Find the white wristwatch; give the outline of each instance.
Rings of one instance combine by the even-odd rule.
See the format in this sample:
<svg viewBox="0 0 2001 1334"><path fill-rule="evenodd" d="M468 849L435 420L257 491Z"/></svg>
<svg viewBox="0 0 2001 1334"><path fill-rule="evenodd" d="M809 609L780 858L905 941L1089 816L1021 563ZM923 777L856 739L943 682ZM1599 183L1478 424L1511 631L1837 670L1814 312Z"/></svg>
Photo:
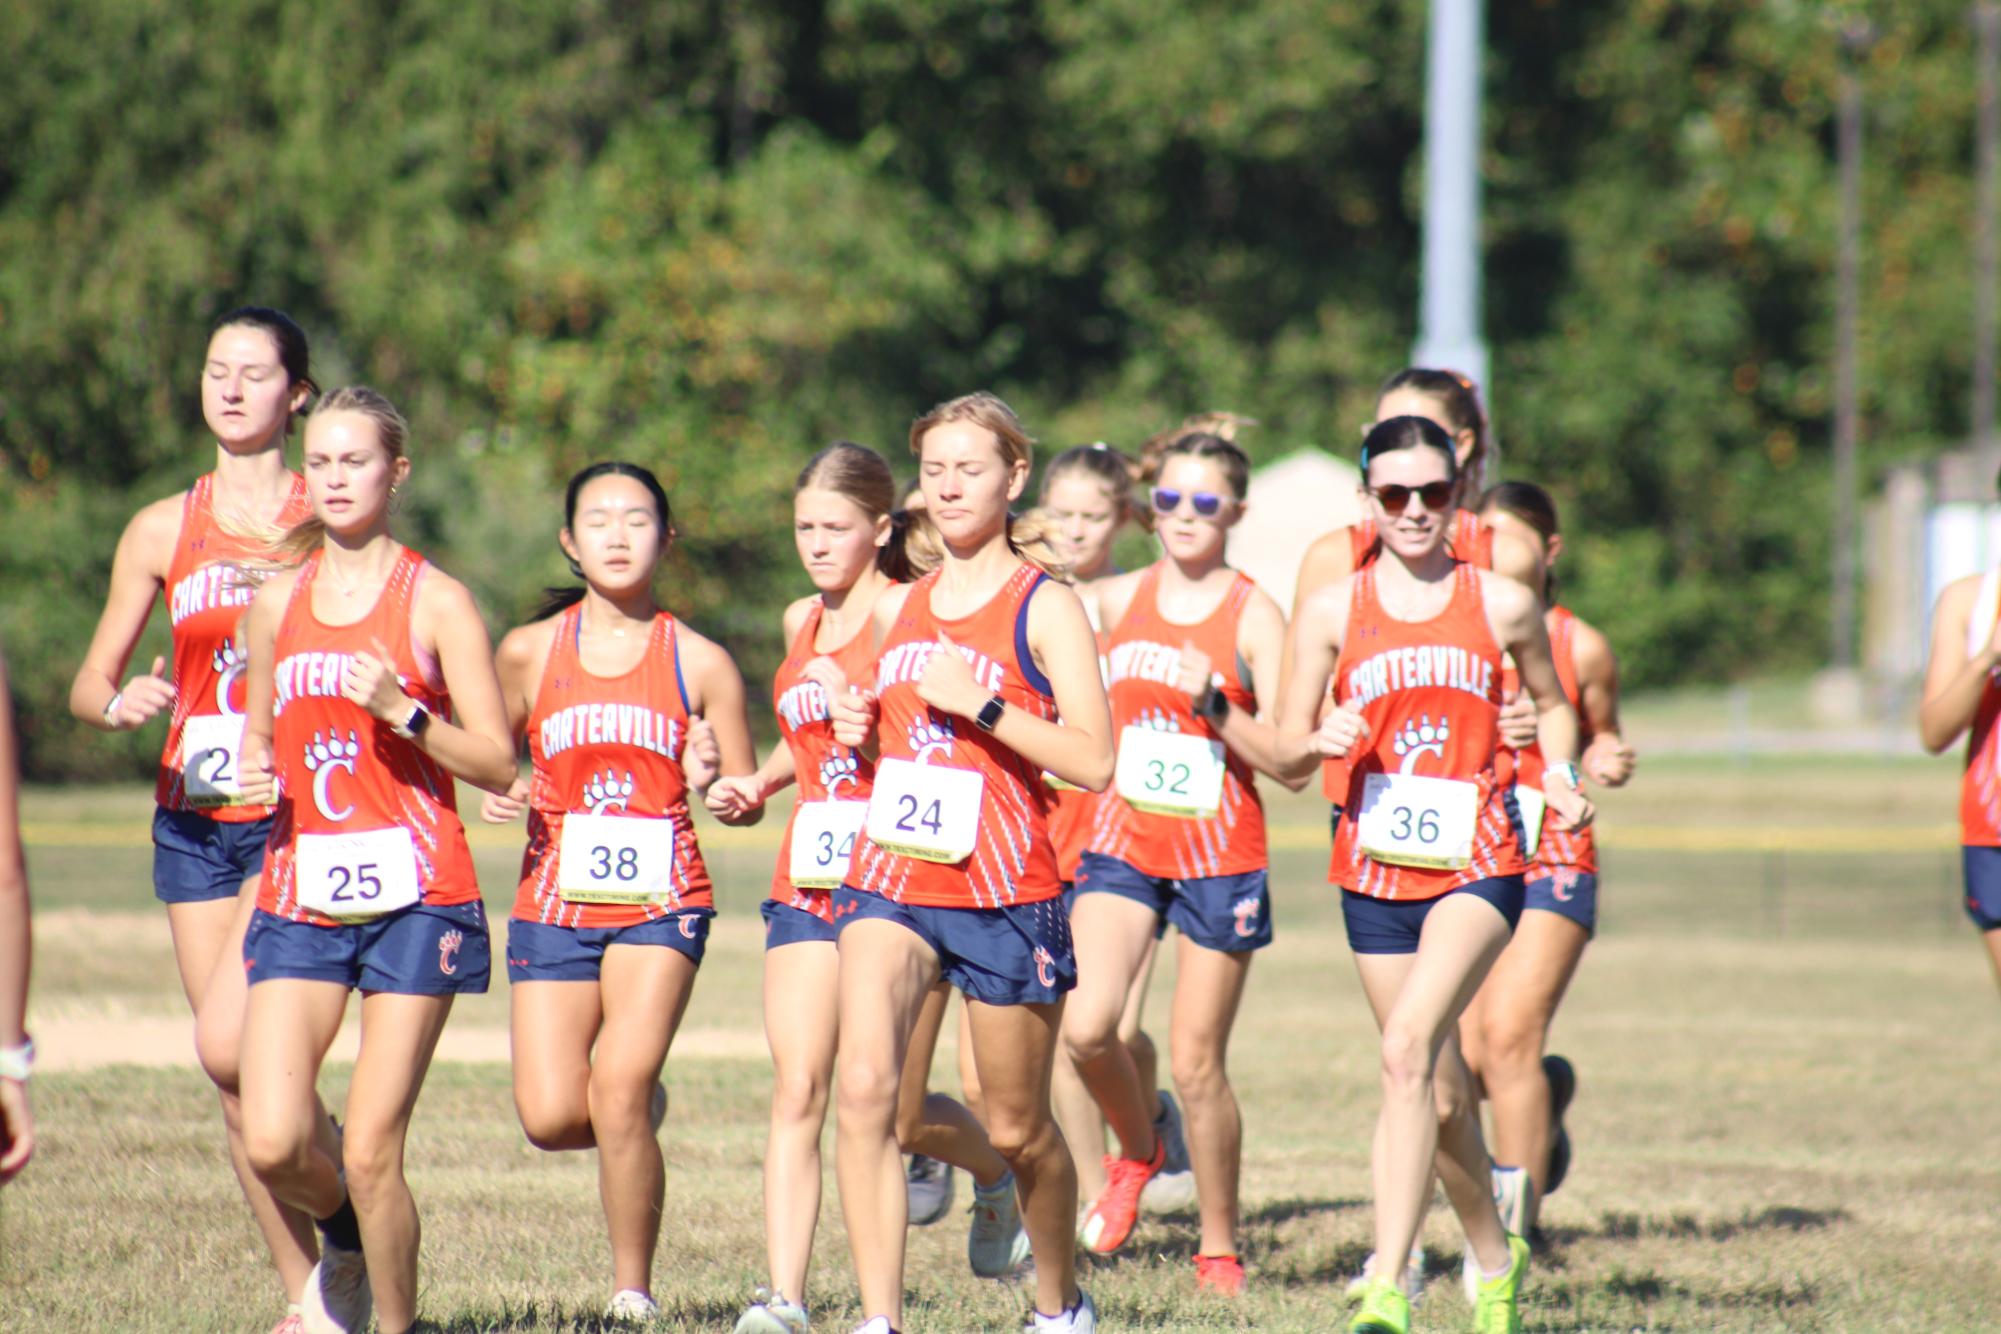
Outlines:
<svg viewBox="0 0 2001 1334"><path fill-rule="evenodd" d="M1553 763L1547 766L1547 772L1561 778L1573 791L1581 788L1581 775L1578 767L1574 762L1564 761Z"/></svg>
<svg viewBox="0 0 2001 1334"><path fill-rule="evenodd" d="M25 1036L18 1046L0 1048L0 1078L12 1079L18 1082L25 1082L29 1077L34 1063L35 1047L32 1039Z"/></svg>

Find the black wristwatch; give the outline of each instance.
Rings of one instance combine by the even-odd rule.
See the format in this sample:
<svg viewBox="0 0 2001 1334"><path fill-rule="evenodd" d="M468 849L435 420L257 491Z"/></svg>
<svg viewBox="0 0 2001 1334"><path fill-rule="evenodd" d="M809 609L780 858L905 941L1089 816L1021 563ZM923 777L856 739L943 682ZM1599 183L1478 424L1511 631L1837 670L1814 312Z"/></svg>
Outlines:
<svg viewBox="0 0 2001 1334"><path fill-rule="evenodd" d="M432 716L421 703L413 702L412 711L408 718L400 725L392 725L392 731L397 735L406 739L414 740L421 736L428 726Z"/></svg>
<svg viewBox="0 0 2001 1334"><path fill-rule="evenodd" d="M1005 701L1001 693L995 693L983 706L974 719L975 725L984 732L991 733L1001 718L1005 708Z"/></svg>
<svg viewBox="0 0 2001 1334"><path fill-rule="evenodd" d="M1212 683L1195 702L1194 711L1197 715L1206 719L1213 724L1219 725L1227 718L1229 710L1229 702L1224 692Z"/></svg>

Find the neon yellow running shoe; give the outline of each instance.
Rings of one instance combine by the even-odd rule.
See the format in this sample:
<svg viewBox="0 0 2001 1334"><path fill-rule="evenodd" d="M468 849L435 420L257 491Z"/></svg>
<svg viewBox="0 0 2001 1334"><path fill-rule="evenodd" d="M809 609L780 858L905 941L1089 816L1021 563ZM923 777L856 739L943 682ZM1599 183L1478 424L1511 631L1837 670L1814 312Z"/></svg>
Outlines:
<svg viewBox="0 0 2001 1334"><path fill-rule="evenodd" d="M1349 1334L1408 1334L1410 1323L1410 1302L1394 1278L1377 1278L1371 1280L1362 1294L1361 1308L1348 1325Z"/></svg>
<svg viewBox="0 0 2001 1334"><path fill-rule="evenodd" d="M1525 1239L1510 1232L1507 1238L1511 1263L1506 1273L1494 1279L1480 1278L1472 1323L1475 1334L1520 1334L1522 1326L1518 1308L1518 1292L1529 1266L1530 1248Z"/></svg>

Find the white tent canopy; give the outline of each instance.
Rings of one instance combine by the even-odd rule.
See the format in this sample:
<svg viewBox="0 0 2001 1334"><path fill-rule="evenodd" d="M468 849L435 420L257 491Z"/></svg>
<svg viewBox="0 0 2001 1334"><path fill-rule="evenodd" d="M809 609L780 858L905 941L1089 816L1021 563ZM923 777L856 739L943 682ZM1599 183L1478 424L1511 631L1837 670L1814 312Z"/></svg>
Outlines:
<svg viewBox="0 0 2001 1334"><path fill-rule="evenodd" d="M1293 453L1253 472L1244 517L1234 530L1229 543L1229 562L1252 577L1289 615L1300 561L1311 542L1328 531L1360 521L1359 474L1355 466L1314 448Z"/></svg>

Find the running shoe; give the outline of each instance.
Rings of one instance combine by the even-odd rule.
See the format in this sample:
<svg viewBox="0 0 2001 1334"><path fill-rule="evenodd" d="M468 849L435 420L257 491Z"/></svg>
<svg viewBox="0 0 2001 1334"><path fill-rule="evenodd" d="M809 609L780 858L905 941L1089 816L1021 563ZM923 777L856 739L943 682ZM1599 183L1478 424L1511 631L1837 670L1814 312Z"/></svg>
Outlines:
<svg viewBox="0 0 2001 1334"><path fill-rule="evenodd" d="M757 1292L753 1303L741 1316L734 1329L734 1334L801 1334L809 1329L808 1313L803 1306L761 1287Z"/></svg>
<svg viewBox="0 0 2001 1334"><path fill-rule="evenodd" d="M900 1334L892 1325L886 1316L876 1316L856 1327L852 1334Z"/></svg>
<svg viewBox="0 0 2001 1334"><path fill-rule="evenodd" d="M1157 1137L1154 1153L1149 1161L1143 1161L1110 1155L1105 1156L1106 1184L1085 1222L1083 1242L1087 1249L1100 1254L1115 1253L1126 1241L1136 1222L1140 1196L1149 1180L1159 1173L1164 1163L1165 1141Z"/></svg>
<svg viewBox="0 0 2001 1334"><path fill-rule="evenodd" d="M1164 1145L1164 1160L1161 1170L1146 1185L1141 1194L1141 1207L1151 1214L1171 1214L1194 1208L1197 1202L1196 1186L1185 1135L1182 1112L1172 1094L1164 1089L1159 1091L1159 1113L1153 1123L1156 1138Z"/></svg>
<svg viewBox="0 0 2001 1334"><path fill-rule="evenodd" d="M1198 1254L1195 1258L1197 1292L1210 1292L1221 1296L1234 1298L1243 1295L1247 1281L1245 1271L1237 1255L1206 1255Z"/></svg>
<svg viewBox="0 0 2001 1334"><path fill-rule="evenodd" d="M968 1257L973 1274L983 1278L1001 1278L1011 1273L1028 1258L1030 1251L1029 1239L1021 1223L1013 1173L1009 1173L991 1187L984 1187L975 1182L975 1199L971 1209L972 1218L968 1238Z"/></svg>
<svg viewBox="0 0 2001 1334"><path fill-rule="evenodd" d="M907 1155L905 1167L909 1222L911 1226L928 1226L942 1220L950 1210L955 1192L953 1170L949 1164L921 1155Z"/></svg>
<svg viewBox="0 0 2001 1334"><path fill-rule="evenodd" d="M1094 1334L1097 1328L1095 1308L1088 1294L1080 1288L1077 1303L1054 1316L1046 1315L1032 1308L1025 1328L1038 1334Z"/></svg>
<svg viewBox="0 0 2001 1334"><path fill-rule="evenodd" d="M648 1293L635 1289L624 1289L614 1295L604 1313L605 1319L613 1324L626 1325L649 1324L661 1316L660 1308Z"/></svg>
<svg viewBox="0 0 2001 1334"><path fill-rule="evenodd" d="M301 1312L304 1328L311 1334L348 1334L365 1329L372 1313L372 1295L363 1252L326 1244L320 1259L308 1276L302 1298Z"/></svg>
<svg viewBox="0 0 2001 1334"><path fill-rule="evenodd" d="M1518 1308L1519 1288L1529 1266L1530 1249L1525 1239L1512 1233L1507 1237L1511 1264L1505 1273L1493 1279L1480 1278L1474 1308L1474 1334L1520 1334L1522 1326Z"/></svg>
<svg viewBox="0 0 2001 1334"><path fill-rule="evenodd" d="M1361 1294L1362 1306L1348 1325L1349 1334L1408 1334L1410 1326L1410 1302L1398 1284L1388 1279L1371 1279Z"/></svg>
<svg viewBox="0 0 2001 1334"><path fill-rule="evenodd" d="M1544 1057L1541 1066L1551 1090L1552 1148L1543 1194L1547 1196L1556 1192L1567 1175L1571 1162L1571 1142L1562 1120L1575 1094L1577 1083L1574 1067L1564 1056L1551 1054Z"/></svg>
<svg viewBox="0 0 2001 1334"><path fill-rule="evenodd" d="M1408 1300L1414 1304L1419 1300L1424 1287L1426 1254L1422 1244L1414 1245L1400 1283L1401 1289ZM1348 1282L1345 1295L1349 1301L1360 1300L1375 1277L1376 1253L1370 1252L1365 1259L1361 1271Z"/></svg>
<svg viewBox="0 0 2001 1334"><path fill-rule="evenodd" d="M1533 1184L1524 1169L1494 1165L1489 1171L1493 1198L1504 1229L1508 1234L1525 1236ZM1481 1276L1478 1261L1469 1245L1462 1260L1462 1285L1469 1303L1477 1303Z"/></svg>

